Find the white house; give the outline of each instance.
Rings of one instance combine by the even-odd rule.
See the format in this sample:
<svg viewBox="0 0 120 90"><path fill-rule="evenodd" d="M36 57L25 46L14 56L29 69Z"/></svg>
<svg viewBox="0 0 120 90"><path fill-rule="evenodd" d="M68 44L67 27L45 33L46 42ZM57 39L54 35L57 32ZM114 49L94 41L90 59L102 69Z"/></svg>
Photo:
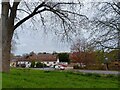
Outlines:
<svg viewBox="0 0 120 90"><path fill-rule="evenodd" d="M11 59L10 63L10 67L16 67L17 61L17 60L13 58L14 59Z"/></svg>
<svg viewBox="0 0 120 90"><path fill-rule="evenodd" d="M21 60L17 62L17 65L20 67L24 67L29 68L31 66L31 62L28 60Z"/></svg>
<svg viewBox="0 0 120 90"><path fill-rule="evenodd" d="M58 60L57 55L47 54L40 54L36 55L34 54L32 55L28 55L21 57L17 57L13 59L11 59L11 61L10 66L13 67L28 67L28 69L31 65L31 62L34 61L35 63L40 62L46 64L48 67L51 66L55 65L59 63L59 58Z"/></svg>
<svg viewBox="0 0 120 90"><path fill-rule="evenodd" d="M21 57L19 56L20 57L15 57L11 59L10 64L11 67L25 67L29 68L31 65L31 61L29 59L25 57Z"/></svg>
<svg viewBox="0 0 120 90"><path fill-rule="evenodd" d="M38 56L38 60L42 63L46 64L47 66L51 66L55 65L59 63L59 58L57 58L57 55L47 54L39 54Z"/></svg>

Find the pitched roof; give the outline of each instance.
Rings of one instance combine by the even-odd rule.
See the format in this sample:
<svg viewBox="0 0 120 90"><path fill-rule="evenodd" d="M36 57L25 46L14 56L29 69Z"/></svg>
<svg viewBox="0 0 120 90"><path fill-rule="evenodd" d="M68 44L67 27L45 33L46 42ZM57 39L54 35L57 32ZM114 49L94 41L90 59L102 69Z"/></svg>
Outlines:
<svg viewBox="0 0 120 90"><path fill-rule="evenodd" d="M50 61L48 62L53 61L57 61L57 55L47 54L38 54L40 55L36 55L38 56L38 60L41 61Z"/></svg>
<svg viewBox="0 0 120 90"><path fill-rule="evenodd" d="M57 55L47 54L40 54L36 55L28 55L20 57L16 57L10 60L13 61L50 61L48 62L52 61L50 62L55 61L57 61Z"/></svg>

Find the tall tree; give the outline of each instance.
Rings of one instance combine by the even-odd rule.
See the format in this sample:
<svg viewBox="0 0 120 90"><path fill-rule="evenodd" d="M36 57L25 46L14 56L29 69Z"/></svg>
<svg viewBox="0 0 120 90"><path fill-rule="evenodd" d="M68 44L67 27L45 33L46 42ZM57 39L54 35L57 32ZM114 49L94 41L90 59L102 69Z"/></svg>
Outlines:
<svg viewBox="0 0 120 90"><path fill-rule="evenodd" d="M120 2L100 2L98 3L94 3L96 10L95 8L96 12L96 13L91 20L92 24L91 27L92 25L92 34L91 32L92 42L97 46L101 47L105 49L110 49L108 50L113 49L118 50L118 58L120 61Z"/></svg>
<svg viewBox="0 0 120 90"><path fill-rule="evenodd" d="M26 6L27 10L22 9L19 7L21 4L22 0L2 0L2 12L1 16L2 22L2 71L5 72L9 72L10 68L9 63L10 65L10 59L11 43L14 31L21 25L26 21L35 16L39 14L41 16L41 20L44 26L44 18L48 18L47 17L43 17L41 13L46 12L50 12L54 14L56 16L54 17L60 18L57 20L61 21L61 27L65 30L62 33L63 36L69 36L68 33L73 32L77 32L73 29L72 25L74 26L79 25L81 25L77 23L76 25L75 25L76 21L81 20L82 21L87 18L83 15L81 15L79 10L74 9L76 4L79 9L80 9L80 5L79 1L74 3L75 2L54 2L50 0L38 0L38 2L37 3L31 2L31 4L28 3L24 1L24 3L23 7ZM21 13L22 12L24 12L28 14L26 15L25 13L25 16L21 18L20 17L18 21L16 21L16 17L18 19L16 16ZM71 9L66 9L69 7ZM18 14L18 11L22 11L20 12ZM57 30L56 33L59 33ZM73 17L74 15L74 19Z"/></svg>
<svg viewBox="0 0 120 90"><path fill-rule="evenodd" d="M1 19L0 20L0 33L1 31L0 36L0 71L2 71L2 30Z"/></svg>

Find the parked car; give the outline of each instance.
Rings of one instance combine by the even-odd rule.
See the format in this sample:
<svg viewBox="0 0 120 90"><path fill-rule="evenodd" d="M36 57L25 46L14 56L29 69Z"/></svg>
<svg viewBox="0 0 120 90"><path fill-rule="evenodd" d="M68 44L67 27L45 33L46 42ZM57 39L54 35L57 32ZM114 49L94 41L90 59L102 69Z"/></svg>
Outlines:
<svg viewBox="0 0 120 90"><path fill-rule="evenodd" d="M66 70L64 69L66 68L61 65L57 65L56 64L55 69L62 70Z"/></svg>
<svg viewBox="0 0 120 90"><path fill-rule="evenodd" d="M25 64L21 64L21 67L24 68L27 66Z"/></svg>

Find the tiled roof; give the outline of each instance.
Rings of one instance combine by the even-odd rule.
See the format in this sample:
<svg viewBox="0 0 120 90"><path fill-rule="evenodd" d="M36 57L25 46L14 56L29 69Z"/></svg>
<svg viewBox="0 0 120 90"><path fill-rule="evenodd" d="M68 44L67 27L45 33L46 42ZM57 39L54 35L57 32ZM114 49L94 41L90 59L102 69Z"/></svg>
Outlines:
<svg viewBox="0 0 120 90"><path fill-rule="evenodd" d="M10 60L13 61L50 61L48 62L53 61L57 61L57 55L47 54L40 54L36 55L32 55L28 56L16 57Z"/></svg>
<svg viewBox="0 0 120 90"><path fill-rule="evenodd" d="M38 60L43 61L57 61L57 56L56 55L48 54L39 54L38 56Z"/></svg>

